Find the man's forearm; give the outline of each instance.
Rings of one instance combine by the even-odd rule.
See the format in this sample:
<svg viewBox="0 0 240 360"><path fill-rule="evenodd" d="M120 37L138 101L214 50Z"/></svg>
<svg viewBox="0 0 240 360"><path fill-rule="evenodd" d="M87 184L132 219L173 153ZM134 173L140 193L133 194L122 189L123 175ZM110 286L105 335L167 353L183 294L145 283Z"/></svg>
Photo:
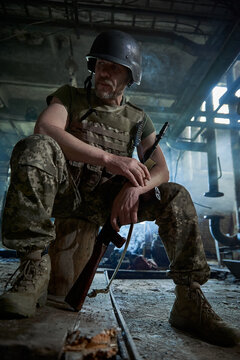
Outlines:
<svg viewBox="0 0 240 360"><path fill-rule="evenodd" d="M94 165L106 166L108 160L109 154L103 150L90 145L78 139L73 135L58 127L54 126L48 126L46 129L42 126L36 126L34 132L35 133L43 134L51 136L59 145L64 153L67 159L74 161L88 163Z"/></svg>
<svg viewBox="0 0 240 360"><path fill-rule="evenodd" d="M146 182L146 185L140 188L139 191L139 195L143 194L149 191L155 187L158 186L162 185L161 184L169 181L169 176L168 169L164 167L165 168L163 168L156 164L150 171L151 179L151 180Z"/></svg>
<svg viewBox="0 0 240 360"><path fill-rule="evenodd" d="M146 167L137 160L132 158L112 154L84 142L57 126L51 125L44 126L37 124L34 131L36 133L49 135L59 144L65 155L68 160L86 163L93 165L98 165L106 168L112 174L124 176L135 186L144 185L145 181L144 179L150 179L150 175Z"/></svg>

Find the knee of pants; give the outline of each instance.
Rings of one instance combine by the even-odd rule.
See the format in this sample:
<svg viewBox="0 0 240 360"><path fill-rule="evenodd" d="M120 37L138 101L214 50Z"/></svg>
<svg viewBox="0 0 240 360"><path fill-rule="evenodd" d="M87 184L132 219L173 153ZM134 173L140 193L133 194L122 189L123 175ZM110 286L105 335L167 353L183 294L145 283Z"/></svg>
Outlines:
<svg viewBox="0 0 240 360"><path fill-rule="evenodd" d="M12 173L20 165L32 166L44 171L58 179L60 181L62 180L64 171L66 170L66 161L63 153L59 145L54 139L47 135L40 134L36 134L25 138L19 141L15 146L12 153L11 159L11 163Z"/></svg>
<svg viewBox="0 0 240 360"><path fill-rule="evenodd" d="M179 184L173 183L168 183L166 184L162 184L159 188L161 196L161 204L164 206L170 206L171 211L175 210L174 211L176 216L184 217L186 219L194 219L195 222L197 222L197 213L190 194L185 187Z"/></svg>
<svg viewBox="0 0 240 360"><path fill-rule="evenodd" d="M185 195L185 196L190 198L191 197L188 191L184 186L177 183L169 182L168 183L164 183L162 184L158 187L160 192L161 196L165 194L173 195L172 196L173 198L176 194L180 194Z"/></svg>

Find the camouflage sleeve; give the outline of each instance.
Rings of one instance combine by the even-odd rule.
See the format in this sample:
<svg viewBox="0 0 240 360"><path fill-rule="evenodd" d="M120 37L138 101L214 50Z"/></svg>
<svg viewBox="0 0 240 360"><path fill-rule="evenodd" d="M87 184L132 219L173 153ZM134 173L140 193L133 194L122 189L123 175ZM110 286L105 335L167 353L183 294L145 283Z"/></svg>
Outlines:
<svg viewBox="0 0 240 360"><path fill-rule="evenodd" d="M70 112L72 101L71 86L67 85L63 85L54 92L52 94L48 95L46 99L47 105L49 105L51 101L54 96L58 98L62 103L65 107L68 113L70 113Z"/></svg>
<svg viewBox="0 0 240 360"><path fill-rule="evenodd" d="M155 131L155 128L153 123L150 117L146 114L145 115L145 125L143 129L142 137L141 138L142 140Z"/></svg>

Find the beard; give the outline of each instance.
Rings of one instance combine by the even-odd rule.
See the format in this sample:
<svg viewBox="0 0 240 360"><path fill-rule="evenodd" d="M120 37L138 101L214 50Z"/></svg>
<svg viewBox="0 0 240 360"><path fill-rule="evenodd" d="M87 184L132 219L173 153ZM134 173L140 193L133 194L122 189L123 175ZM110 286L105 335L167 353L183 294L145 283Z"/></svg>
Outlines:
<svg viewBox="0 0 240 360"><path fill-rule="evenodd" d="M111 91L107 91L99 90L97 87L95 90L97 97L99 97L101 99L112 99L116 98L115 93Z"/></svg>
<svg viewBox="0 0 240 360"><path fill-rule="evenodd" d="M99 86L98 83L95 83L95 90L97 97L99 97L101 99L115 99L120 95L120 91L119 93L115 90L114 89L114 85L112 81L111 80L103 79L99 79L99 84L100 82ZM101 85L101 84L106 85L108 85L108 89L103 89Z"/></svg>

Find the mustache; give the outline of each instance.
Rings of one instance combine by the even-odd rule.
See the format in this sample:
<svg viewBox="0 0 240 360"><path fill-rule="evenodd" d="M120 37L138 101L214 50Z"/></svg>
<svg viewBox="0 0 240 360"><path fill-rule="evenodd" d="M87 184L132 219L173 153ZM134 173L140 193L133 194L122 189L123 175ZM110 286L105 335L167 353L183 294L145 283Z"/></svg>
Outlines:
<svg viewBox="0 0 240 360"><path fill-rule="evenodd" d="M114 87L114 85L112 81L108 79L103 78L99 78L98 81L100 83L108 85L112 87Z"/></svg>

